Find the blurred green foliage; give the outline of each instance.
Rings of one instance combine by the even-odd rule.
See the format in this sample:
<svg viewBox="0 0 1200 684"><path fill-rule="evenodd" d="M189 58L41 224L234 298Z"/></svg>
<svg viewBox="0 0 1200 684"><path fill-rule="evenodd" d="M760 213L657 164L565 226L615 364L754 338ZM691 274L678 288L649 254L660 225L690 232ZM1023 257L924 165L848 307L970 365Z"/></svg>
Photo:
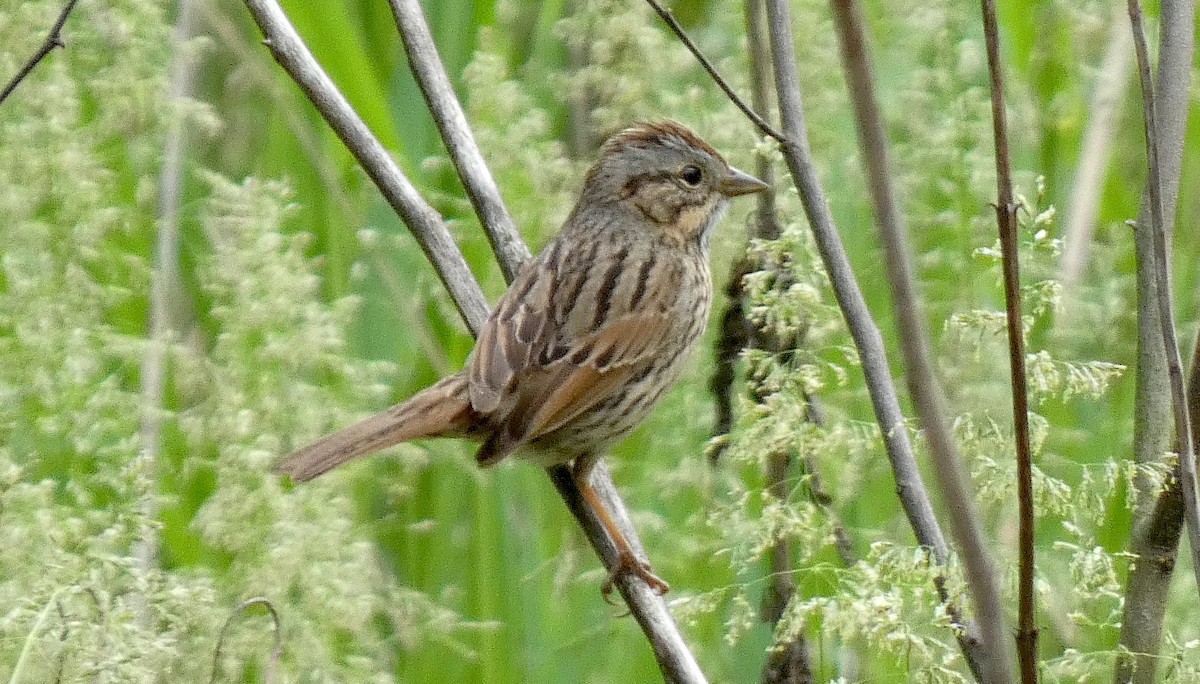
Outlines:
<svg viewBox="0 0 1200 684"><path fill-rule="evenodd" d="M227 1L202 5L196 37L172 50L172 9L146 0L82 1L57 50L0 109L0 667L17 681L207 681L221 625L245 597L267 596L283 619L282 681L642 682L659 674L637 625L598 600L602 569L540 470L518 463L479 473L465 444L407 445L291 491L266 472L273 458L460 368L472 342L413 239L308 102L272 61L243 6ZM855 358L789 183L780 182L782 238L752 246L761 261L794 269L790 287L778 291L763 271L746 280L756 322L807 330L806 346L790 359L748 354L749 381L773 396L761 407L744 400L721 467L709 467L711 353L705 353L656 414L612 455L615 475L697 653L713 681L756 681L771 642L805 631L821 681L961 681L965 671L935 600L927 566L901 516ZM1139 103L1129 88L1119 107L1091 259L1082 283L1066 293L1057 285L1062 213L1072 211L1071 189L1096 77L1116 14L1095 0L1000 2L1018 180L1038 455L1040 620L1046 681L1109 680L1131 521L1129 488L1134 342L1132 235L1122 222L1135 214L1144 176ZM743 169L771 151L642 3L632 0L432 0L422 3L444 60L526 240L540 248L565 217L598 141L628 120L669 116L691 125ZM868 2L878 79L938 357L999 564L1012 576L1015 517L999 268L994 259L992 147L981 31L975 8L945 1ZM452 229L490 298L505 287L408 68L386 2L288 2L284 6L317 58ZM811 144L860 282L894 355L896 338L827 6L821 1L792 2ZM172 318L163 406L147 406L141 397L164 140L176 123L187 132L178 283L169 296ZM742 4L733 0L676 2L674 11L740 91L748 91ZM218 681L264 681L272 666L270 623L256 610L235 618L222 645ZM756 617L766 585L763 551L782 535L794 540L799 596L777 634ZM0 8L0 79L36 49L60 5L34 0ZM832 497L829 509L812 503L804 473L784 501L763 494L761 459L773 447L810 456ZM1192 681L1199 633L1182 594L1169 612L1166 677ZM1184 228L1176 232L1176 287L1185 340L1195 327L1200 237ZM714 245L718 282L745 249L750 203L736 204ZM1200 140L1189 133L1177 225L1195 224ZM196 68L189 100L168 98L169 62L183 57ZM843 568L831 541L835 521L847 530L860 564ZM163 419L162 447L148 457L140 429L146 415ZM803 422L805 392L820 398L828 418L821 428ZM136 556L137 540L158 539L151 563Z"/></svg>

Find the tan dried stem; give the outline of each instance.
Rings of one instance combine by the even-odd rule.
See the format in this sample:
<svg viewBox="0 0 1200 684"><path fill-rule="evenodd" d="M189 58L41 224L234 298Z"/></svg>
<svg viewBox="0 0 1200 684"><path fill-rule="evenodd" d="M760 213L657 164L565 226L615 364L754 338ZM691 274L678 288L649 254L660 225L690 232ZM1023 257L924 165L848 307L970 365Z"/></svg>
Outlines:
<svg viewBox="0 0 1200 684"><path fill-rule="evenodd" d="M1121 8L1114 4L1111 36L1100 66L1093 81L1094 89L1067 207L1065 219L1064 244L1059 277L1068 300L1084 274L1099 213L1102 192L1115 135L1117 116L1124 100L1131 65L1132 35Z"/></svg>

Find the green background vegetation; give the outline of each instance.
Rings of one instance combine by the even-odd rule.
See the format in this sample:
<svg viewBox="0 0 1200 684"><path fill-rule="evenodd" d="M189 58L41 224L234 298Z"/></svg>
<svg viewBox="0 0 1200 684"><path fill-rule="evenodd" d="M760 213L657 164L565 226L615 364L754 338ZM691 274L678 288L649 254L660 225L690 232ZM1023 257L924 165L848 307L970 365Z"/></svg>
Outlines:
<svg viewBox="0 0 1200 684"><path fill-rule="evenodd" d="M472 342L415 243L326 125L272 61L241 4L203 3L194 37L180 51L196 68L191 99L175 103L167 96L174 8L141 0L81 1L57 50L0 109L0 669L21 681L208 681L219 627L245 597L267 596L283 620L282 682L641 682L659 677L640 630L597 596L603 571L541 470L516 463L479 473L465 444L407 445L294 490L265 473L278 455L411 393L463 364ZM762 551L782 534L796 540L800 597L788 624L807 630L821 681L959 681L965 672L900 509L850 343L810 245L795 192L780 181L783 239L757 248L761 255L794 258L797 284L786 292L751 287L756 316L808 331L798 360L750 359L780 393L766 410L743 402L723 464L710 468L712 343L666 402L610 459L656 569L668 582L688 638L713 681L755 682L774 632L755 615L766 585ZM1132 372L1134 341L1132 219L1144 180L1140 109L1131 80L1118 110L1093 253L1083 282L1065 294L1057 285L1059 221L1067 210L1096 73L1115 16L1103 2L1010 0L999 4L1019 191L1026 199L1023 238L1030 352L1047 351L1034 380L1039 509L1039 618L1047 681L1108 681L1115 647L1130 527ZM439 49L526 240L540 248L565 216L598 140L632 119L671 117L689 124L744 169L770 150L638 0L442 1L423 3ZM939 358L997 558L1013 585L1015 515L999 266L988 256L995 239L987 84L978 9L962 2L869 2L880 88ZM504 285L411 78L385 1L285 2L288 13L330 75L451 227L493 301ZM813 0L792 2L812 146L864 293L897 360L890 309L827 6ZM163 405L149 407L141 395L164 142L174 123L187 132L178 275L168 295L172 322ZM811 503L803 476L785 502L763 497L760 458L768 447L796 449L815 458L860 564L845 570L832 545L830 512ZM1200 140L1188 136L1174 257L1182 338L1190 341L1196 317ZM748 93L741 3L707 0L676 3L675 12L741 90ZM229 628L219 664L220 681L264 681L273 635L264 612L252 608ZM61 5L37 0L0 6L0 78L7 79L39 44ZM1195 593L1180 571L1161 673L1177 682L1197 676ZM735 204L714 246L718 283L745 248L749 202ZM162 447L147 459L139 423L148 414L163 419ZM828 418L821 429L802 422L802 389L820 398ZM157 558L138 561L136 540L157 536Z"/></svg>

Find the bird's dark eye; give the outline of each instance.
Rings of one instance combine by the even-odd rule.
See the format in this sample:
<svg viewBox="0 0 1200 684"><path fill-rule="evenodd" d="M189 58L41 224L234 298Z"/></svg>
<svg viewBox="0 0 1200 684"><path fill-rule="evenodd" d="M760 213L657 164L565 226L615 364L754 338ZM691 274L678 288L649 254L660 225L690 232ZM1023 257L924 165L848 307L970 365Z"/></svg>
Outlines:
<svg viewBox="0 0 1200 684"><path fill-rule="evenodd" d="M702 171L699 167L692 165L687 165L681 170L680 175L683 181L689 185L694 186L698 185L701 181L703 177Z"/></svg>

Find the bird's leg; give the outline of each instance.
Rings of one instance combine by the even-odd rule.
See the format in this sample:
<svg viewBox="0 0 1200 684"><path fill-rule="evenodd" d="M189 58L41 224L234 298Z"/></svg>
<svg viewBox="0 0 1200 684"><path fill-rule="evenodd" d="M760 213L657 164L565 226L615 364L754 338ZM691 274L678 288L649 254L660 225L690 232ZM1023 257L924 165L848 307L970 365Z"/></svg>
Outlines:
<svg viewBox="0 0 1200 684"><path fill-rule="evenodd" d="M630 573L638 577L657 593L661 595L669 591L669 585L653 573L648 562L637 557L625 536L615 522L607 507L590 484L591 470L600 458L592 453L576 458L572 466L572 474L586 503L590 507L606 530L616 549L618 557L601 588L602 594L607 602L616 580L621 574Z"/></svg>

